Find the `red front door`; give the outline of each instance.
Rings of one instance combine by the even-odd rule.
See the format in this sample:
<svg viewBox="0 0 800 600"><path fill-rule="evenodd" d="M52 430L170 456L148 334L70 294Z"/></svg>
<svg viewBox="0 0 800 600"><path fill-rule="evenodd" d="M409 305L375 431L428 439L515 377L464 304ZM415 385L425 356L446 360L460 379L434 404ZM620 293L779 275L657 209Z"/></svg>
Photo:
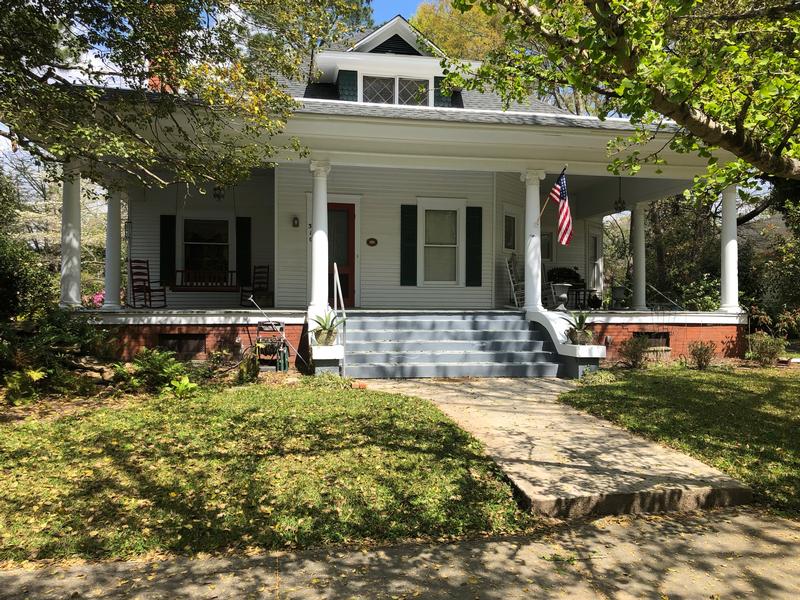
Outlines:
<svg viewBox="0 0 800 600"><path fill-rule="evenodd" d="M353 307L355 303L355 275L356 271L355 250L355 204L328 203L328 210L329 276L329 302L333 305L334 284L333 279L333 263L337 265L345 307Z"/></svg>

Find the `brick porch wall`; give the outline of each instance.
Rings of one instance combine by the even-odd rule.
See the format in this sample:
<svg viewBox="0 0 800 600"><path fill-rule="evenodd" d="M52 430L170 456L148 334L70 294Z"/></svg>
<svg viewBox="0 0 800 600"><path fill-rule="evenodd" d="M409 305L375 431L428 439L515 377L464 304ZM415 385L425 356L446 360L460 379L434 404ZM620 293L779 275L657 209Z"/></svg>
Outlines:
<svg viewBox="0 0 800 600"><path fill-rule="evenodd" d="M672 360L677 359L681 356L689 356L688 345L695 341L713 341L717 347L717 356L721 358L743 357L745 349L745 337L747 333L747 326L743 325L663 324L619 324L593 323L591 327L596 337L597 343L606 345L607 349L606 362L614 362L618 360L618 349L620 344L633 336L635 332L662 333L669 333Z"/></svg>
<svg viewBox="0 0 800 600"><path fill-rule="evenodd" d="M203 361L208 353L219 350L228 350L237 355L241 351L255 344L257 333L257 326L244 324L228 325L124 325L114 329L120 348L120 357L124 360L130 360L140 348L154 348L158 346L160 334L170 335L183 334L205 335L206 353L199 354L195 358ZM304 357L307 353L303 334L304 326L300 324L287 324L285 328L285 334L290 343L301 352ZM290 364L297 363L295 351L290 349Z"/></svg>

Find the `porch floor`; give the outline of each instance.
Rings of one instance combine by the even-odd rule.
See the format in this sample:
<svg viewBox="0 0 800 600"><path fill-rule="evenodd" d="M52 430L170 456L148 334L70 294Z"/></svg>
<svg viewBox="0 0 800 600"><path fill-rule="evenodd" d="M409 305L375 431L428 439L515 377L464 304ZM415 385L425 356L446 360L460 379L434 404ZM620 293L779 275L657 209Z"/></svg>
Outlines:
<svg viewBox="0 0 800 600"><path fill-rule="evenodd" d="M426 398L434 402L450 417L484 443L489 453L527 499L534 511L555 517L572 518L592 514L646 513L673 510L690 510L747 503L752 497L750 489L719 471L691 457L631 434L606 422L558 403L558 395L572 388L573 383L554 379L463 379L459 380L370 380L368 386L372 389Z"/></svg>

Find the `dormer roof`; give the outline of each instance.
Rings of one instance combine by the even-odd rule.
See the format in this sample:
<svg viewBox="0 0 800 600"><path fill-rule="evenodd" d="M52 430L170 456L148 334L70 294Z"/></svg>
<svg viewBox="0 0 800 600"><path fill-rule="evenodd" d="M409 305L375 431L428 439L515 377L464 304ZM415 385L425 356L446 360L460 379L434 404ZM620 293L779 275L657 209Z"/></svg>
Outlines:
<svg viewBox="0 0 800 600"><path fill-rule="evenodd" d="M327 49L332 50L360 53L393 54L408 56L415 56L445 58L445 53L426 37L401 15L397 15L379 27L359 33Z"/></svg>

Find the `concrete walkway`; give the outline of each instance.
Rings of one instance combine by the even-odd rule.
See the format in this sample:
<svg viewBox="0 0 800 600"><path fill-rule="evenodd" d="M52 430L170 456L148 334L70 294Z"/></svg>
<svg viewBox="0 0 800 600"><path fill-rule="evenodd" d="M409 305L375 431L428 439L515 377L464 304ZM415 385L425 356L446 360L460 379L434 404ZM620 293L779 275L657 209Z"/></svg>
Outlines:
<svg viewBox="0 0 800 600"><path fill-rule="evenodd" d="M244 599L454 599L505 600L529 598L615 599L746 598L794 600L800 596L800 524L769 516L748 507L691 513L675 513L660 516L610 517L589 523L578 522L535 537L469 541L439 545L405 545L367 551L280 554L251 558L177 559L153 563L137 562L89 564L31 570L0 571L0 599L59 599L104 598L116 600Z"/></svg>
<svg viewBox="0 0 800 600"><path fill-rule="evenodd" d="M607 422L570 408L556 401L558 395L570 389L574 383L553 379L476 379L448 380L368 380L368 388L430 399L463 428L484 442L488 452L529 501L533 510L555 517L570 518L593 514L600 515L698 509L742 504L752 500L749 488L701 462L683 454L631 434Z"/></svg>

